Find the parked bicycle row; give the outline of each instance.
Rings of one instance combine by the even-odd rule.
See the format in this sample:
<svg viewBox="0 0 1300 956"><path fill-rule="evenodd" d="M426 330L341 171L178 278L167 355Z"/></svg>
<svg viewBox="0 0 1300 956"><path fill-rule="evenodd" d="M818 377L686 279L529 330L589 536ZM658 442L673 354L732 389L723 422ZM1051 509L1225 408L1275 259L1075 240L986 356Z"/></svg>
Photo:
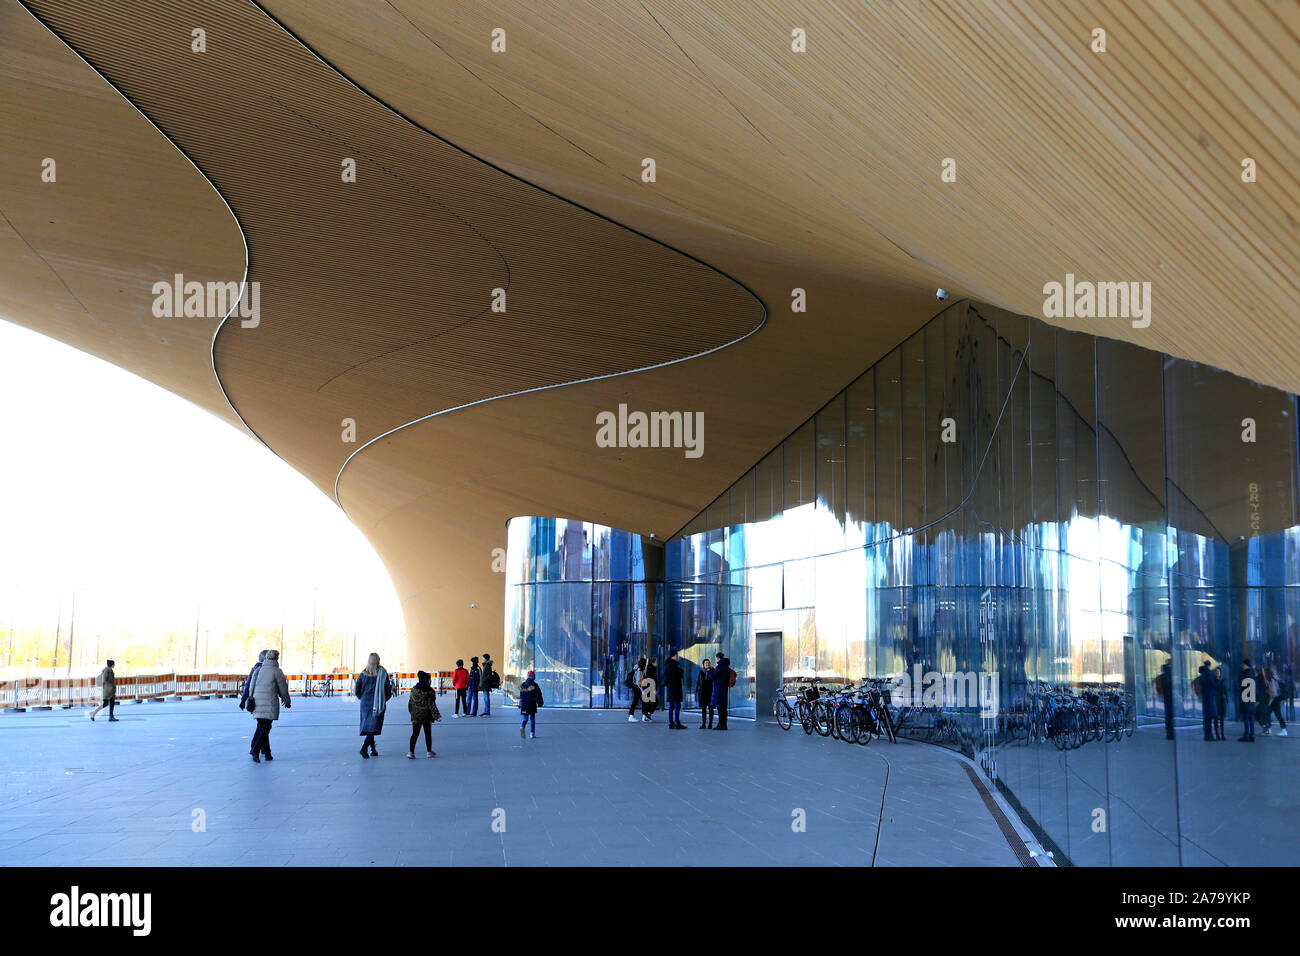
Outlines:
<svg viewBox="0 0 1300 956"><path fill-rule="evenodd" d="M788 732L797 720L806 735L832 736L844 742L867 746L875 737L897 742L895 722L889 708L889 689L894 681L888 678L867 678L835 688L825 685L817 678L805 678L779 687L773 710L779 726Z"/></svg>

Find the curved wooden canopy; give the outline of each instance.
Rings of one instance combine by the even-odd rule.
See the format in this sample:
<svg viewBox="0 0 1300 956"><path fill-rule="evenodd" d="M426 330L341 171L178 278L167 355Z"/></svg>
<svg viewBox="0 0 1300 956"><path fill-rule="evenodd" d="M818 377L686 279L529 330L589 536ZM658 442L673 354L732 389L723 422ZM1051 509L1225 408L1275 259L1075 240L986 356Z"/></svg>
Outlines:
<svg viewBox="0 0 1300 956"><path fill-rule="evenodd" d="M25 152L0 168L0 209L23 209L3 246L7 315L131 368L230 418L223 394L260 439L339 501L384 557L404 604L412 663L432 665L467 646L500 642L503 581L491 558L514 514L568 515L662 536L673 533L838 389L935 312L934 287L1041 315L1044 283L1065 278L1152 282L1151 327L1117 319L1060 323L1196 359L1296 391L1297 183L1288 165L1300 151L1300 10L1289 3L779 3L772 0L544 0L450 4L424 0L208 0L32 0L26 5L164 131L228 200L249 243L248 278L262 289L258 327L227 321L211 347L212 325L158 325L141 290L173 273L238 279L243 246L219 196L156 131L11 0L1 0L0 105L23 121ZM618 407L704 412L706 453L599 447L594 415ZM39 156L72 153L82 156L82 194L38 182ZM78 280L78 271L129 277L129 295ZM35 219L56 194L64 209L34 240ZM134 173L159 192L114 178L125 154ZM1242 158L1255 159L1258 181L1242 182ZM1091 50L1094 27L1107 30L1106 53ZM791 50L792 29L806 31L807 52ZM358 442L342 441L343 419L355 419ZM791 311L792 290L805 290L807 311ZM206 53L190 49L193 29L204 30ZM356 160L356 182L342 181L343 160Z"/></svg>

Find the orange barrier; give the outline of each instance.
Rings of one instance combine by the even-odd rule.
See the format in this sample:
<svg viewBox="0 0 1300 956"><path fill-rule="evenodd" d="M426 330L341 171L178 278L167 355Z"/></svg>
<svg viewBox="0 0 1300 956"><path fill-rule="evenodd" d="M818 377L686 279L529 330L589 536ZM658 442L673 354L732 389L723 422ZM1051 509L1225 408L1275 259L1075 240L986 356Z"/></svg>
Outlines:
<svg viewBox="0 0 1300 956"><path fill-rule="evenodd" d="M118 676L114 682L117 702L161 699L168 696L195 697L206 695L234 695L240 693L245 677L237 674L169 674ZM97 706L102 700L103 690L97 678L69 678L30 677L0 682L0 707L5 709L50 706Z"/></svg>
<svg viewBox="0 0 1300 956"><path fill-rule="evenodd" d="M238 696L242 691L247 674L195 673L166 673L151 675L117 676L115 684L117 702L155 700L175 696L185 699L206 696ZM0 708L6 709L48 706L97 706L102 700L102 689L97 678L68 678L28 677L0 682ZM351 694L356 675L343 673L286 674L291 694L302 695L322 682L329 681L333 694ZM391 672L397 693L405 693L417 684L418 672ZM440 694L451 688L452 671L431 672Z"/></svg>

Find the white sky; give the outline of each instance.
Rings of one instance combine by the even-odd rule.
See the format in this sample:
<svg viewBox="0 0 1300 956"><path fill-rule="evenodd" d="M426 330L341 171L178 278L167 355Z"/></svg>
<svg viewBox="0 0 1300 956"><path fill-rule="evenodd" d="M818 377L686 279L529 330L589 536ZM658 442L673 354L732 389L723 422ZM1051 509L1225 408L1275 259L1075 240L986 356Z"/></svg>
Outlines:
<svg viewBox="0 0 1300 956"><path fill-rule="evenodd" d="M64 628L75 589L77 635L122 628L137 632L194 631L196 607L202 601L202 626L215 637L228 621L279 628L282 612L288 633L311 627L313 588L317 589L318 611L332 627L358 631L358 644L393 644L405 629L397 598L379 557L329 498L254 440L183 399L110 364L21 327L0 320L0 420L5 424L0 449L0 621L21 627L54 626L62 597Z"/></svg>

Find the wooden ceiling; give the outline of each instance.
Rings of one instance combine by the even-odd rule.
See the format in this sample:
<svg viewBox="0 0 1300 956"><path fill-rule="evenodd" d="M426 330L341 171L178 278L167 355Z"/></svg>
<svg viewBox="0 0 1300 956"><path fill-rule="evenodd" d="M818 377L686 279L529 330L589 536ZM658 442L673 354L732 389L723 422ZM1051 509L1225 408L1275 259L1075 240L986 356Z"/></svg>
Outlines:
<svg viewBox="0 0 1300 956"><path fill-rule="evenodd" d="M934 287L1041 315L1043 284L1071 273L1083 278L1153 282L1152 327L1114 320L1062 323L1208 362L1293 391L1300 389L1296 320L1298 186L1289 165L1300 152L1300 10L1295 3L896 3L616 0L445 3L423 0L217 0L30 0L28 8L110 79L205 172L232 207L249 242L249 279L262 283L260 326L224 325L211 355L233 407L270 447L339 501L384 557L404 604L413 665L433 666L468 645L501 640L503 579L491 562L511 515L571 516L668 536L838 390L936 311ZM150 127L49 36L2 47L4 115L31 113L29 153L75 135L96 201L67 203L43 244L82 250L41 275L13 237L1 245L9 316L118 362L220 412L224 399L198 373L208 356L199 335L160 343L147 301L88 287L77 313L53 285L82 267L150 283L178 271L227 278L243 253L220 199L193 169L187 190L122 189L119 158L151 141L161 154L128 163L145 183L188 166ZM704 412L706 453L596 447L595 412L628 406ZM26 203L23 236L44 207L24 162L6 157L0 209ZM1 0L5 28L27 16L12 0ZM1258 182L1240 181L1242 157L1257 159ZM1107 53L1089 50L1093 27L1107 29ZM192 28L206 30L208 52L190 52ZM793 27L807 30L807 53L790 51ZM341 441L341 419L356 419L358 443ZM340 180L342 158L358 160L357 182ZM507 288L507 312L489 311L494 288ZM807 290L808 312L790 311L794 287ZM943 159L956 159L957 182L940 182ZM506 53L491 52L491 31L505 29ZM641 181L643 158L656 160L656 182Z"/></svg>

